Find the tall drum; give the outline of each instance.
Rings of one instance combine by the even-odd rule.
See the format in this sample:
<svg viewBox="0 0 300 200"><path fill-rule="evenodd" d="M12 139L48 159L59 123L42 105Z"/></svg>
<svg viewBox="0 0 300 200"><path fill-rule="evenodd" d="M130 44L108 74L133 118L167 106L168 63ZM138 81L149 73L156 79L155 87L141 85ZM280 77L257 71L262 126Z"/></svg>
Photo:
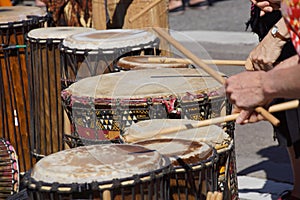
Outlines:
<svg viewBox="0 0 300 200"><path fill-rule="evenodd" d="M143 30L134 30L128 29L124 30L120 29L116 29L112 30L103 30L92 32L77 34L71 36L64 39L61 50L63 58L63 79L66 87L72 83L83 78L116 71L115 66L114 66L119 58L124 56L146 54L152 55L156 53L159 44L159 40L154 33Z"/></svg>
<svg viewBox="0 0 300 200"><path fill-rule="evenodd" d="M2 114L0 116L0 123L1 137L6 138L10 141L15 148L20 160L20 167L21 171L29 170L32 166L32 162L30 152L30 140L29 136L30 128L30 112L28 74L27 67L28 55L26 43L26 35L30 30L41 27L43 26L46 19L46 13L42 8L23 6L14 6L12 7L0 7L0 41L1 45L0 52L0 59L1 67L0 71L1 75L0 79L1 101Z"/></svg>
<svg viewBox="0 0 300 200"><path fill-rule="evenodd" d="M64 38L65 38L73 34L95 31L91 28L77 27L51 27L47 28L40 28L32 30L28 33L27 39L30 47L30 63L29 67L31 98L32 113L31 117L31 149L34 156L38 158L58 151L64 149L63 137L64 131L64 114L61 102L61 79L62 75L61 68L62 62L60 52L60 46Z"/></svg>
<svg viewBox="0 0 300 200"><path fill-rule="evenodd" d="M54 200L62 199L66 200L79 199L123 200L144 199L150 200L163 199L168 199L168 175L170 168L170 160L166 157L157 152L138 145L118 144L104 144L102 145L93 145L80 147L69 149L52 154L40 160L34 167L25 183L29 196L31 200L40 199Z"/></svg>
<svg viewBox="0 0 300 200"><path fill-rule="evenodd" d="M74 133L82 139L87 139L93 141L114 140L119 138L121 130L139 121L152 119L173 118L185 118L197 120L201 120L221 115L221 111L230 105L226 104L225 97L220 96L217 91L221 86L219 83L202 70L183 68L162 68L160 69L135 70L106 74L83 79L73 84L62 92L63 100L74 128Z"/></svg>

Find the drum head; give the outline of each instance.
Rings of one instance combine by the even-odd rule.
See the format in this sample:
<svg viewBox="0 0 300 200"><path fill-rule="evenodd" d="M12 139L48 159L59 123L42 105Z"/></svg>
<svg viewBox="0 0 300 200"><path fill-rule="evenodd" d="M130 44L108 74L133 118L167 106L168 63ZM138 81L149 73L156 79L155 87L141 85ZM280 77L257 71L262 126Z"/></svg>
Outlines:
<svg viewBox="0 0 300 200"><path fill-rule="evenodd" d="M134 70L130 71L107 74L86 78L79 81L73 84L63 92L65 98L69 96L72 98L93 98L97 101L103 99L117 99L121 100L123 99L127 100L132 99L152 99L172 96L185 101L191 101L204 94L211 96L217 95L216 92L221 86L221 84L201 70L198 69L164 68L162 69Z"/></svg>
<svg viewBox="0 0 300 200"><path fill-rule="evenodd" d="M57 182L62 184L81 183L90 183L94 181L100 182L131 177L137 174L141 175L145 174L168 167L170 164L170 160L156 151L150 150L144 147L136 145L116 144L103 144L97 145L85 146L69 149L52 154L40 160L34 167L31 173L31 177L36 181L42 181L48 183L52 183Z"/></svg>
<svg viewBox="0 0 300 200"><path fill-rule="evenodd" d="M34 39L37 40L38 38L40 43L44 43L48 40L58 39L57 40L57 42L60 42L65 38L71 35L86 32L94 31L96 30L92 28L78 27L49 27L45 28L39 28L31 30L28 34L29 41L30 40Z"/></svg>
<svg viewBox="0 0 300 200"><path fill-rule="evenodd" d="M7 27L8 25L8 23L19 22L30 20L32 20L33 17L45 17L46 15L46 13L42 8L29 6L12 6L10 7L0 7L0 27Z"/></svg>
<svg viewBox="0 0 300 200"><path fill-rule="evenodd" d="M179 126L183 126L190 127L199 121L184 119L153 119L151 120L147 120L138 122L125 129L123 136L124 140L129 139L136 141L140 141L152 139L181 139L195 141L201 141L213 146L219 145L230 138L228 134L220 127L215 125L207 126L199 128L193 128L182 131L176 131L166 134L159 134L162 132L173 128Z"/></svg>
<svg viewBox="0 0 300 200"><path fill-rule="evenodd" d="M129 56L121 58L119 60L117 64L117 66L121 68L122 69L132 69L136 70L141 69L162 68L188 68L189 66L190 65L186 63L174 62L176 61L168 62L164 62L165 59L167 59L167 57L155 56L148 55L146 56ZM159 60L158 62L148 61L152 58Z"/></svg>
<svg viewBox="0 0 300 200"><path fill-rule="evenodd" d="M116 49L120 49L124 48L132 51L139 50L142 48L153 48L157 43L157 37L152 33L144 30L124 29L115 29L111 30L98 30L94 32L76 34L66 38L63 42L63 46L70 49L91 50L101 50L105 53L112 53ZM123 54L128 52L124 51Z"/></svg>
<svg viewBox="0 0 300 200"><path fill-rule="evenodd" d="M183 164L184 163L185 164L194 165L207 160L213 156L213 148L203 142L179 139L169 138L163 138L161 139L152 139L136 142L135 144L141 145L149 149L156 150L162 154L168 156L174 166L179 166Z"/></svg>

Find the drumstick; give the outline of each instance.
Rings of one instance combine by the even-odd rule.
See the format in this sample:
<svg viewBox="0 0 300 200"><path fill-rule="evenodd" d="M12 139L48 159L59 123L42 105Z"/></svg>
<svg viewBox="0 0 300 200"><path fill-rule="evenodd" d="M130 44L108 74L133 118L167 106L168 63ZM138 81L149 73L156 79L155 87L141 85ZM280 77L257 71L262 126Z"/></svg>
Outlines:
<svg viewBox="0 0 300 200"><path fill-rule="evenodd" d="M168 134L195 128L198 128L211 125L218 124L231 121L235 121L239 115L239 113L235 113L237 114L233 114L225 116L210 119L199 121L195 121L195 123L191 124L184 124L159 130L159 132L155 133L149 133L149 135L164 134ZM271 106L268 110L270 112L279 112L281 111L293 109L298 107L299 105L299 100L293 100L291 101L282 103ZM133 136L127 135L123 135L123 139L127 142L130 143L135 142L140 139Z"/></svg>
<svg viewBox="0 0 300 200"><path fill-rule="evenodd" d="M212 198L212 192L210 191L208 192L207 193L206 200L211 200Z"/></svg>
<svg viewBox="0 0 300 200"><path fill-rule="evenodd" d="M154 1L147 6L140 12L128 19L130 20L127 20L131 23L141 16L156 5L157 4L161 2L163 0L157 0L155 1Z"/></svg>
<svg viewBox="0 0 300 200"><path fill-rule="evenodd" d="M149 57L148 60L148 62L157 63L178 63L189 64L193 64L193 63L190 59L182 58L177 58L159 57ZM207 64L223 65L236 66L245 66L245 62L247 61L239 60L203 60L204 63Z"/></svg>
<svg viewBox="0 0 300 200"><path fill-rule="evenodd" d="M210 75L220 83L223 85L225 84L225 78L223 77L213 69L206 64L199 58L190 51L187 49L177 41L170 35L165 31L162 30L162 29L155 27L152 28L157 32L157 33L171 44L185 55L190 59L196 64L199 66ZM257 107L259 108L255 108L255 111L263 116L264 116L264 118L271 122L274 126L278 126L280 122L280 121L268 112L263 108L261 107Z"/></svg>

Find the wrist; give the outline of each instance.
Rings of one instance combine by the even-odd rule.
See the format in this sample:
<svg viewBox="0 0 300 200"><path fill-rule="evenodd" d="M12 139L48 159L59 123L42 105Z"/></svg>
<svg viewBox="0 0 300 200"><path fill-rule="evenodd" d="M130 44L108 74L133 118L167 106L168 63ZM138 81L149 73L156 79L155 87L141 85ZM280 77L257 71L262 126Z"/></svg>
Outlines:
<svg viewBox="0 0 300 200"><path fill-rule="evenodd" d="M268 98L268 99L272 99L275 98L276 90L274 82L274 79L272 77L272 69L271 71L265 72L266 71L261 71L261 77L262 85L264 96Z"/></svg>

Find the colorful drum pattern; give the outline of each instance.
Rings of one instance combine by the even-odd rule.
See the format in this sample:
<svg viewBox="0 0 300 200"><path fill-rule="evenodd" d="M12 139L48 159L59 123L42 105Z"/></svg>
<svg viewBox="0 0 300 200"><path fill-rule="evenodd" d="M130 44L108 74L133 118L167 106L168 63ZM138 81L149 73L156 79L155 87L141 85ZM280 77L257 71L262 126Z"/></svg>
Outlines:
<svg viewBox="0 0 300 200"><path fill-rule="evenodd" d="M14 148L10 143L10 142L6 140L2 137L0 140L0 199L5 199L10 196L18 192L19 192L19 169L18 158Z"/></svg>
<svg viewBox="0 0 300 200"><path fill-rule="evenodd" d="M185 118L197 120L201 120L220 115L224 101L224 97L219 96L217 92L220 84L201 70L195 69L165 68L163 69L135 70L124 72L106 74L84 79L73 84L62 92L63 100L74 128L74 133L82 139L96 141L111 140L118 139L120 135L120 131L134 123L139 121L151 119L174 118Z"/></svg>

